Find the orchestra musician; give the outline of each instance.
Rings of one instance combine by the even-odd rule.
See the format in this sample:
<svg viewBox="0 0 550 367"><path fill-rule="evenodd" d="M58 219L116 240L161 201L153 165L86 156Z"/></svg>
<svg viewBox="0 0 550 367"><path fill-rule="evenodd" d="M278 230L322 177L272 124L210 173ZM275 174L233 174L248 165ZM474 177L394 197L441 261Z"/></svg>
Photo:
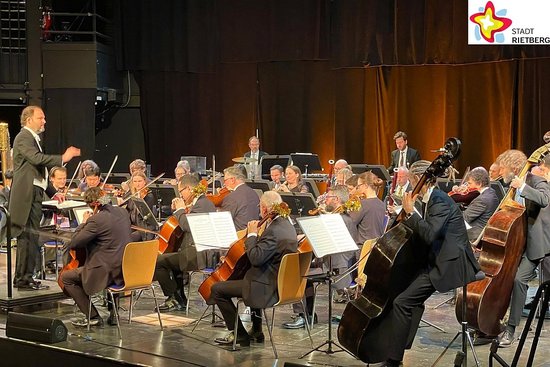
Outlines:
<svg viewBox="0 0 550 367"><path fill-rule="evenodd" d="M3 186L0 190L0 205L7 208L8 206L13 176L13 171L8 169L5 173L5 181ZM6 224L7 220L6 216L3 211L0 211L0 243L4 244L6 237Z"/></svg>
<svg viewBox="0 0 550 367"><path fill-rule="evenodd" d="M342 169L338 171L335 175L336 180L335 183L337 185L345 185L345 183L352 175L353 177L353 172L348 168L342 168Z"/></svg>
<svg viewBox="0 0 550 367"><path fill-rule="evenodd" d="M175 178L173 179L165 180L164 179L163 184L169 184L175 186L179 183L180 179L185 175L191 173L191 171L189 163L187 160L180 160L177 164L175 169L174 170Z"/></svg>
<svg viewBox="0 0 550 367"><path fill-rule="evenodd" d="M95 187L99 187L101 183L101 172L99 166L95 165L96 166L90 165L84 169L84 180L79 184L78 188L78 192L82 194L89 188Z"/></svg>
<svg viewBox="0 0 550 367"><path fill-rule="evenodd" d="M181 197L173 199L173 203L174 216L177 218L179 226L183 232L183 236L181 246L177 253L167 253L158 255L155 271L154 279L158 281L164 294L167 298L163 304L159 306L159 311L164 312L169 312L177 310L184 310L187 300L184 290L183 279L186 272L200 269L206 266L205 251L197 252L195 246L187 219L187 213L205 213L217 211L214 204L206 198L204 194L196 195L193 190L199 185L199 181L195 175L188 174L179 179L178 190ZM189 208L186 203L189 203Z"/></svg>
<svg viewBox="0 0 550 367"><path fill-rule="evenodd" d="M500 168L498 163L497 162L493 162L490 167L488 172L490 181L496 181L500 179Z"/></svg>
<svg viewBox="0 0 550 367"><path fill-rule="evenodd" d="M263 156L269 154L260 150L260 141L258 137L253 136L248 139L248 145L251 150L242 155L246 158L252 158L256 160L246 164L247 174L248 172L248 178L253 179L257 178L261 178L260 165L259 166L260 161Z"/></svg>
<svg viewBox="0 0 550 367"><path fill-rule="evenodd" d="M385 183L373 173L369 172L365 172L358 176L358 184L355 190L354 195L362 197L361 202L361 207L359 211L349 212L354 224L357 228L357 243L361 246L366 240L379 237L384 233L385 225L385 203L378 198L377 193L378 188Z"/></svg>
<svg viewBox="0 0 550 367"><path fill-rule="evenodd" d="M76 178L78 179L78 184L77 186L85 181L85 171L90 167L99 167L95 161L91 160L83 160L81 164L79 171Z"/></svg>
<svg viewBox="0 0 550 367"><path fill-rule="evenodd" d="M39 247L38 240L38 230L42 213L42 204L43 196L48 184L48 168L68 162L73 158L80 155L80 149L71 146L61 155L50 155L44 153L39 134L45 130L46 119L43 110L37 106L28 106L21 112L21 130L15 138L13 146L13 158L14 172L12 188L10 195L9 208L12 224L12 236L17 237L17 244L16 267L14 279L14 285L20 289L35 290L47 288L32 278Z"/></svg>
<svg viewBox="0 0 550 367"><path fill-rule="evenodd" d="M259 233L258 220L250 221L247 225L248 234L245 244L246 253L251 265L242 280L231 280L214 283L209 304L216 304L219 308L230 332L226 337L214 339L219 344L232 344L234 339L242 346L249 346L251 340L263 342L261 309L273 306L278 301L277 282L278 272L281 260L285 254L297 251L296 231L289 220L278 215L272 220L267 222L263 233ZM252 330L248 333L239 317L237 331L234 330L235 318L238 317L236 308L232 301L232 297L242 297L245 304L251 308ZM260 207L261 216L265 217L271 213L274 204L280 204L282 200L279 194L273 191L267 191L261 196Z"/></svg>
<svg viewBox="0 0 550 367"><path fill-rule="evenodd" d="M393 150L391 154L391 163L389 167L388 166L388 170L392 175L395 168L402 167L400 166L410 167L411 164L421 159L419 152L415 149L408 147L408 142L406 133L402 131L398 131L393 138L395 142L397 149Z"/></svg>
<svg viewBox="0 0 550 367"><path fill-rule="evenodd" d="M386 366L399 366L403 358L404 351L412 342L409 336L415 336L420 320L420 316L413 318L413 312L416 316L423 311L424 303L436 290L443 292L462 286L464 281L470 282L475 280L475 275L480 269L470 246L462 213L454 201L446 194L435 188L432 181L422 187L420 194L412 197L411 193L405 193L403 197L403 209L406 213L404 224L413 230L412 244L418 251L419 256L426 254L426 266L406 289L394 299L390 315L393 328L388 330L388 335L380 336L393 341L388 346ZM413 163L410 167L410 173L409 177L411 184L416 185L431 163L423 160ZM419 195L426 207L424 217L419 216L414 209L414 203ZM361 348L369 348L369 345L361 345Z"/></svg>
<svg viewBox="0 0 550 367"><path fill-rule="evenodd" d="M278 191L281 192L309 193L309 189L307 185L303 182L302 177L301 171L299 167L292 165L286 167L285 171L285 175L286 181L280 186Z"/></svg>
<svg viewBox="0 0 550 367"><path fill-rule="evenodd" d="M284 177L284 170L282 166L280 165L273 165L270 169L270 177L274 184L273 191L278 191L280 187L283 183L285 178Z"/></svg>
<svg viewBox="0 0 550 367"><path fill-rule="evenodd" d="M84 327L88 326L89 297L101 291L111 284L120 285L124 284L122 272L122 257L126 244L131 242L130 233L130 222L127 212L122 208L111 205L109 199L100 188L95 187L87 190L84 194L84 200L93 211L85 213L83 223L78 226L70 242L70 249L86 250L86 260L84 265L72 270L66 270L61 275L65 291L73 298L80 310L86 317L78 319L71 320L72 324L79 327ZM103 326L103 320L95 307L92 304L90 326ZM111 303L109 303L110 315L106 322L110 325L116 325L117 320Z"/></svg>
<svg viewBox="0 0 550 367"><path fill-rule="evenodd" d="M50 184L52 188L55 193L51 198L56 200L56 195L60 196L64 195L66 191L67 171L66 167L54 166L50 171L49 178L50 176Z"/></svg>
<svg viewBox="0 0 550 367"><path fill-rule="evenodd" d="M156 231L158 226L155 219L156 215L156 209L154 195L148 188L143 189L147 183L147 179L145 173L139 170L134 172L134 175L130 178L131 198L126 203L126 208L130 217L131 224L138 227L143 228L149 231ZM154 239L154 233L136 230L132 232L132 241L144 241ZM136 204L134 198L141 198L147 205L154 218L149 218L150 213L142 213L142 209ZM119 204L122 199L118 198Z"/></svg>
<svg viewBox="0 0 550 367"><path fill-rule="evenodd" d="M508 150L500 155L497 159L500 166L500 174L505 182L509 183L511 187L516 189L516 201L525 206L528 219L526 247L521 259L515 278L511 297L509 318L504 332L499 337L499 347L509 347L514 343L515 339L514 333L516 328L520 323L522 311L526 300L528 285L528 281L534 277L536 268L546 255L550 254L550 233L548 229L548 222L550 218L550 210L546 209L550 201L550 188L547 181L550 176L550 157L546 156L539 165L545 177L542 177L528 173L523 179L516 176L526 163L527 158L523 152L516 150Z"/></svg>
<svg viewBox="0 0 550 367"><path fill-rule="evenodd" d="M224 170L224 183L226 188L231 191L223 200L221 204L220 211L229 211L232 215L235 226L238 231L246 228L249 221L258 219L259 215L259 199L258 195L254 190L244 183L246 176L240 168L232 165Z"/></svg>
<svg viewBox="0 0 550 367"><path fill-rule="evenodd" d="M463 212L464 219L470 227L467 231L470 242L473 243L476 241L487 224L489 220L499 205L499 201L495 191L493 188L489 187L489 175L485 168L481 167L476 167L469 172L466 178L467 187L471 190L475 189L480 192L479 196L473 199Z"/></svg>
<svg viewBox="0 0 550 367"><path fill-rule="evenodd" d="M341 215L352 238L357 242L357 229L349 213L345 210L342 211L342 207L349 201L349 192L346 186L342 185L331 186L327 192L325 199L325 212L330 213L335 212L335 215ZM334 271L335 274L344 274L353 260L355 252L349 252L325 256L322 260L323 262L323 271ZM305 327L306 318L301 303L294 303L293 310L296 315L293 321L283 323L283 327L287 329L296 329ZM351 273L333 284L334 290L336 290L335 302L340 303L348 300L344 294L345 288L349 286L353 279ZM306 284L305 294L305 303L307 314L309 318L313 317L314 323L316 322L316 315L313 315L314 293L314 286L312 281L308 280ZM307 321L311 323L311 318Z"/></svg>
<svg viewBox="0 0 550 367"><path fill-rule="evenodd" d="M134 159L129 165L129 167L130 179L121 183L121 188L124 193L131 192L132 178L133 177L135 173L140 172L147 178L146 171L146 166L145 162L141 159Z"/></svg>

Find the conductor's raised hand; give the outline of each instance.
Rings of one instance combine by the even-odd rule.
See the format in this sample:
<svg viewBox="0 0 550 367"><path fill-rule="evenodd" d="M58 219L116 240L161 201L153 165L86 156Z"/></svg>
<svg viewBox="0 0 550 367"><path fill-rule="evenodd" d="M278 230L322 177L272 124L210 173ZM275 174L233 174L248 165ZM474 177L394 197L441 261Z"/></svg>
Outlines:
<svg viewBox="0 0 550 367"><path fill-rule="evenodd" d="M81 153L80 149L72 146L68 147L62 156L62 162L64 163L68 162L73 158L81 155Z"/></svg>

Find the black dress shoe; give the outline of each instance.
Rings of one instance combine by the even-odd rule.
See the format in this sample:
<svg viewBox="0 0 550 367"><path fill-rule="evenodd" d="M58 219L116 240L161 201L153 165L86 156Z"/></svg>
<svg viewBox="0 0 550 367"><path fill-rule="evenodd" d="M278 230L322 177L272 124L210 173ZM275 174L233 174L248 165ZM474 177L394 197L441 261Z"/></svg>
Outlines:
<svg viewBox="0 0 550 367"><path fill-rule="evenodd" d="M15 286L20 290L45 290L50 288L49 286L40 284L39 282L30 282L28 283L19 283Z"/></svg>
<svg viewBox="0 0 550 367"><path fill-rule="evenodd" d="M248 333L250 337L251 340L256 342L259 343L263 343L265 339L264 333L261 331L254 331L250 330Z"/></svg>
<svg viewBox="0 0 550 367"><path fill-rule="evenodd" d="M233 331L232 331L224 337L221 337L215 338L215 342L221 345L232 345L234 341L235 336ZM237 339L236 344L238 344L241 346L250 346L250 338L248 334L249 333L244 332L240 333Z"/></svg>

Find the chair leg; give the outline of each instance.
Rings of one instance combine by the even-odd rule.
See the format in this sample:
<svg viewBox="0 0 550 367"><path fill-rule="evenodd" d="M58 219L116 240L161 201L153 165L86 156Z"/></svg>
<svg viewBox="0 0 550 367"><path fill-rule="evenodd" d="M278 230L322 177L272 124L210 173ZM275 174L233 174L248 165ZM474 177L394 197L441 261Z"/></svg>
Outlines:
<svg viewBox="0 0 550 367"><path fill-rule="evenodd" d="M301 301L301 302L303 310L304 310L305 320L306 320L305 324L308 334L310 341L312 349L313 347L313 342L310 330L310 325L308 321L308 315L305 303L303 297ZM313 326L314 321L314 317L315 313L313 313L312 317L311 326Z"/></svg>
<svg viewBox="0 0 550 367"><path fill-rule="evenodd" d="M263 309L264 317L270 338L270 340L275 359L278 359L278 354L274 343L272 329L273 329L274 321L275 309L273 306L272 311L272 317L271 324L269 321L267 317L267 313L265 309Z"/></svg>
<svg viewBox="0 0 550 367"><path fill-rule="evenodd" d="M236 349L236 345L238 334L238 330L239 312L238 312L240 300L237 300L236 307L236 311L235 318L234 327L233 334L234 332L233 351L237 350Z"/></svg>
<svg viewBox="0 0 550 367"><path fill-rule="evenodd" d="M186 303L186 309L185 313L187 317L188 316L189 310L190 301L191 289L192 277L195 272L194 271L190 271L192 272L189 272L187 288Z"/></svg>
<svg viewBox="0 0 550 367"><path fill-rule="evenodd" d="M91 314L92 302L92 296L89 296L89 308L87 318L88 321L87 328L88 333L90 330Z"/></svg>
<svg viewBox="0 0 550 367"><path fill-rule="evenodd" d="M152 292L153 296L153 297L155 304L155 308L157 311L157 315L159 320L159 324L160 326L162 332L163 330L162 320L161 318L160 311L158 307L158 302L155 295L154 287L152 286L151 287Z"/></svg>
<svg viewBox="0 0 550 367"><path fill-rule="evenodd" d="M199 322L203 320L206 313L210 307L208 304L207 306L203 312L200 318L196 321L194 326L192 330L192 334L194 332L196 328L199 323Z"/></svg>
<svg viewBox="0 0 550 367"><path fill-rule="evenodd" d="M114 298L113 292L109 290L108 289L108 293L113 304L112 306L117 320L117 326L119 337L119 339L123 340L122 339L122 338L120 326L120 320L118 310L118 305Z"/></svg>
<svg viewBox="0 0 550 367"><path fill-rule="evenodd" d="M130 302L129 313L128 324L131 324L131 320L133 312L133 300L134 290L130 291Z"/></svg>

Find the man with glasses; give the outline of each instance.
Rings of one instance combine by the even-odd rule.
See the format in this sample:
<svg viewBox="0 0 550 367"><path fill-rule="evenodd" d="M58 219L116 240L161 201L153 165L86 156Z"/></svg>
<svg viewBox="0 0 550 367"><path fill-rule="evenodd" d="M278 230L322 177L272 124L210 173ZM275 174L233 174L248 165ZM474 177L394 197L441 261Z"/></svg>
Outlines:
<svg viewBox="0 0 550 367"><path fill-rule="evenodd" d="M173 199L172 208L180 226L183 232L183 236L181 246L177 253L160 254L157 259L154 279L158 281L164 294L167 298L164 303L159 306L159 311L164 312L169 312L179 310L184 310L187 302L183 284L184 277L188 271L197 270L205 267L206 261L204 252L197 252L193 240L187 218L187 213L202 213L213 212L216 210L214 204L202 194L196 195L193 190L199 185L199 180L195 175L187 174L182 177L178 184L178 190L181 197Z"/></svg>
<svg viewBox="0 0 550 367"><path fill-rule="evenodd" d="M258 195L254 190L244 183L246 177L238 167L232 166L224 170L224 186L232 192L223 199L220 209L222 211L228 211L231 213L236 229L241 230L246 228L249 221L258 219L260 214L259 209L259 205L260 201Z"/></svg>

